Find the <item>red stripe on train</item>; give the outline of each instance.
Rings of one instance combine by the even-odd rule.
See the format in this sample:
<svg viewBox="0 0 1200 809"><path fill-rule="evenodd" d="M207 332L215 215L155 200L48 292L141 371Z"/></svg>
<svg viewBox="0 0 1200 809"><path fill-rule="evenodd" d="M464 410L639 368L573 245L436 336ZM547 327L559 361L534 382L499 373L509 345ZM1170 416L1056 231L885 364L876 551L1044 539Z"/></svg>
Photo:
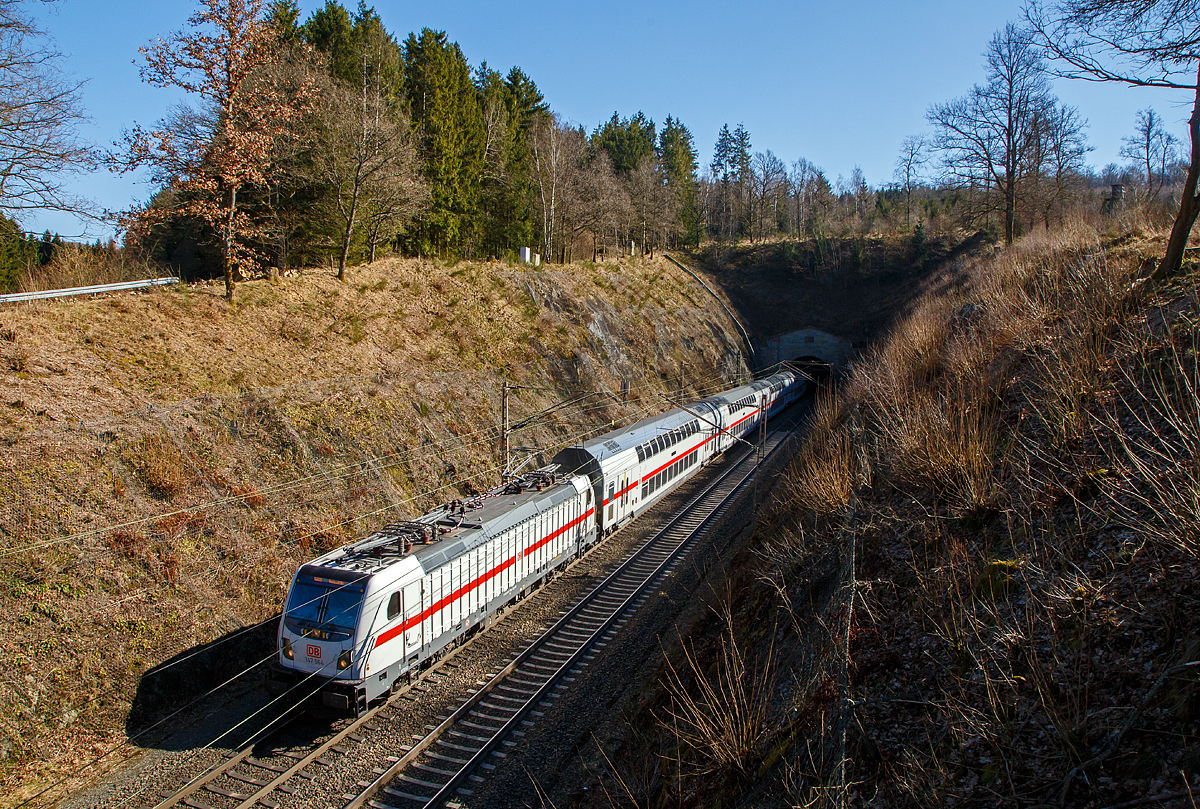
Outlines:
<svg viewBox="0 0 1200 809"><path fill-rule="evenodd" d="M480 586L503 571L516 564L518 558L514 556L506 560L457 590L441 599L418 615L377 636L374 648L378 647L427 619L459 598ZM523 556L528 556L554 539L583 522L594 513L594 509L589 509L585 514L543 538L523 551Z"/></svg>
<svg viewBox="0 0 1200 809"><path fill-rule="evenodd" d="M687 451L677 455L657 469L641 478L643 483L652 478L677 461L688 454L704 446L716 438L718 434L714 434L699 443ZM725 432L729 432L760 411L756 408L754 411L736 422Z"/></svg>

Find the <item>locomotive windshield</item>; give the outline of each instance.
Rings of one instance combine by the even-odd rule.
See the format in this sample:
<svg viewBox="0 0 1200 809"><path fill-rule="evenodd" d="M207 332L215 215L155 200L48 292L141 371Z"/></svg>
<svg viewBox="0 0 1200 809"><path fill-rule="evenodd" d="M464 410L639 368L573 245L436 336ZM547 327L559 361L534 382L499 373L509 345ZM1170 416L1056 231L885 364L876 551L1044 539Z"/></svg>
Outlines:
<svg viewBox="0 0 1200 809"><path fill-rule="evenodd" d="M295 583L290 594L284 619L286 628L293 633L321 640L337 641L349 639L353 634L362 602L364 588L361 583L336 582L326 579L302 576Z"/></svg>

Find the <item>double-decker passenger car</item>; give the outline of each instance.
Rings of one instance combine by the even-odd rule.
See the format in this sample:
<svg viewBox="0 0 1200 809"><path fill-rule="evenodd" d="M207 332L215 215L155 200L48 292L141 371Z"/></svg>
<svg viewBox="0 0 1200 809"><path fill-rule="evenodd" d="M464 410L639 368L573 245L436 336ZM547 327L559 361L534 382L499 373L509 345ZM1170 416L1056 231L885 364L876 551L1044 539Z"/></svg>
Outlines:
<svg viewBox="0 0 1200 809"><path fill-rule="evenodd" d="M601 511L596 517L600 536L607 536L636 517L661 497L674 481L696 469L719 451L713 440L725 428L718 408L702 401L645 419L629 427L562 450L554 457L553 462L568 473L586 475L591 482Z"/></svg>
<svg viewBox="0 0 1200 809"><path fill-rule="evenodd" d="M642 513L704 464L756 428L764 414L778 411L804 394L805 378L793 371L783 371L768 378L651 417L578 445L561 450L553 460L565 472L586 475L592 482L600 509L597 520L600 536L606 536Z"/></svg>

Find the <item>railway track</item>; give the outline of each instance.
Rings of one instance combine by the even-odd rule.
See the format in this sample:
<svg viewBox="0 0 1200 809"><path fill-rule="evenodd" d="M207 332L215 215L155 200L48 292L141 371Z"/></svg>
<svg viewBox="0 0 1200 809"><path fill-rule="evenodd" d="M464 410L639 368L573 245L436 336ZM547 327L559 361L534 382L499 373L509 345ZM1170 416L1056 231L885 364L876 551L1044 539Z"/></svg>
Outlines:
<svg viewBox="0 0 1200 809"><path fill-rule="evenodd" d="M378 762L373 782L359 782L360 793L343 795L344 809L402 809L450 805L472 792L468 784L495 767L555 697L602 648L659 581L667 575L755 472L755 453L744 448L740 455L726 462L726 467L623 563L522 652L499 669L477 680L473 694L437 726L427 726L429 733ZM300 734L290 740L290 725L302 719L293 715L248 741L239 751L153 804L154 809L254 809L277 809L305 791L305 784L316 779L340 757L346 756L394 719L456 663L461 645L414 681L359 718L346 721L315 748ZM787 434L772 433L762 454L769 455Z"/></svg>
<svg viewBox="0 0 1200 809"><path fill-rule="evenodd" d="M303 719L297 715L288 715L276 726L258 734L244 745L238 753L214 766L155 804L154 809L189 807L193 809L250 809L257 806L276 809L285 797L301 791L304 781L318 777L321 769L331 766L334 758L347 755L371 733L387 723L411 700L416 699L449 668L453 668L460 646L428 670L422 678L399 690L385 702L355 720L345 720L329 738L314 747L299 733L292 739L291 725ZM485 685L486 678L476 685Z"/></svg>
<svg viewBox="0 0 1200 809"><path fill-rule="evenodd" d="M497 673L454 712L344 805L343 809L401 809L452 806L473 793L469 781L482 779L507 753L556 696L604 646L620 626L685 555L710 524L717 520L755 470L755 453L746 451L650 538L631 557L560 618L551 628ZM763 452L768 455L787 435L773 432Z"/></svg>

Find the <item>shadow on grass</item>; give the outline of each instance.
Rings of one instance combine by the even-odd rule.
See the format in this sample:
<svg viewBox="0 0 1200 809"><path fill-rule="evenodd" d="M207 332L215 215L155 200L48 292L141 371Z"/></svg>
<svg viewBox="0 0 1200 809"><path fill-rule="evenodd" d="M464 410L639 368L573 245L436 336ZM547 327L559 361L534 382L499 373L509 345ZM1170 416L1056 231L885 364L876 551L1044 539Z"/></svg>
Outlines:
<svg viewBox="0 0 1200 809"><path fill-rule="evenodd" d="M217 740L214 747L239 748L269 725L277 724L280 717L294 709L298 700L288 696L276 700L267 693L265 685L269 664L273 660L278 620L276 616L259 624L234 630L210 642L190 648L144 673L139 682L126 723L126 732L139 747L179 751L203 747ZM330 724L327 720L315 720L309 732L315 735ZM285 744L297 743L294 738Z"/></svg>

